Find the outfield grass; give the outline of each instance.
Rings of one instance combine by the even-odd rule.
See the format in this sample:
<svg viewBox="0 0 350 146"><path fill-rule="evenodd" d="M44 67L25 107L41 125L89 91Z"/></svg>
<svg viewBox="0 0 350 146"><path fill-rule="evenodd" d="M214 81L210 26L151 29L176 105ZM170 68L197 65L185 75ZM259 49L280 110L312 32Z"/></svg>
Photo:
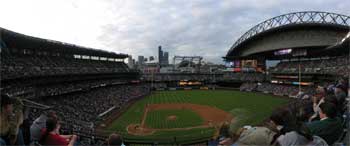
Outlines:
<svg viewBox="0 0 350 146"><path fill-rule="evenodd" d="M175 128L181 128L197 126L202 124L203 120L198 114L193 111L188 109L172 110L166 109L168 110L159 110L149 111L146 118L146 123L147 127L152 128L162 129ZM168 117L171 116L176 116L176 120L169 120Z"/></svg>
<svg viewBox="0 0 350 146"><path fill-rule="evenodd" d="M257 93L252 93L235 91L217 90L193 90L191 91L161 91L155 92L151 95L137 102L133 105L113 123L106 129L110 131L117 131L123 135L127 141L127 139L134 142L146 142L163 141L168 142L175 137L177 141L196 140L194 139L202 137L204 138L212 136L214 132L214 128L199 128L190 130L178 131L160 131L156 132L152 135L146 136L137 136L127 135L126 127L130 124L137 124L141 123L144 108L146 104L161 103L188 103L212 106L231 113L236 114L237 109L244 109L246 117L245 122L251 125L255 125L260 123L270 115L275 108L287 103L288 99L279 98L268 95ZM186 120L183 122L191 122Z"/></svg>

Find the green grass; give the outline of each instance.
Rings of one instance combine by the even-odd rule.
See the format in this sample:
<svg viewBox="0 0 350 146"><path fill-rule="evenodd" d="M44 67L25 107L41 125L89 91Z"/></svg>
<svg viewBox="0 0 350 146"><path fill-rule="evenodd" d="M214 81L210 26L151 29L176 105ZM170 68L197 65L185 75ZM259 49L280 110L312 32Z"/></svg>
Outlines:
<svg viewBox="0 0 350 146"><path fill-rule="evenodd" d="M279 98L268 95L257 93L252 93L236 91L218 90L194 90L190 91L163 91L155 92L151 95L140 100L133 105L107 128L108 131L116 131L122 134L125 138L125 140L136 142L152 142L157 141L172 142L175 136L177 141L193 141L197 138L207 138L213 135L215 129L211 128L202 129L202 128L180 131L160 131L156 132L152 135L146 136L135 136L127 134L126 127L130 124L137 124L141 123L144 106L147 104L158 103L191 103L216 107L233 114L233 116L238 115L237 111L244 111L244 124L255 125L260 123L270 115L275 108L287 103L288 99ZM185 124L190 122L190 120L188 121L184 120Z"/></svg>
<svg viewBox="0 0 350 146"><path fill-rule="evenodd" d="M181 128L197 126L202 124L203 122L202 118L196 113L194 111L187 109L181 109L177 110L159 110L149 111L146 118L146 125L150 128L164 129L167 128ZM170 120L166 119L170 116L176 116L176 120Z"/></svg>

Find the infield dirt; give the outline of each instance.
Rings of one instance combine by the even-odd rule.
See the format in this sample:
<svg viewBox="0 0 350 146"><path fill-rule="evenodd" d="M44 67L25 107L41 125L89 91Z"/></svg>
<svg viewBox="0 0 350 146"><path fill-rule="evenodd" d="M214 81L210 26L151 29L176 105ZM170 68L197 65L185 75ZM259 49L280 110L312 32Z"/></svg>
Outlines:
<svg viewBox="0 0 350 146"><path fill-rule="evenodd" d="M226 121L230 122L233 118L233 116L229 113L220 109L213 107L204 105L192 104L188 103L176 104L173 103L169 104L149 104L145 106L144 112L142 118L142 122L139 124L131 124L127 126L127 130L129 134L136 135L150 135L154 133L156 131L164 131L183 130L189 130L195 128L203 128L216 126L220 125L224 122ZM158 110L167 110L165 109L170 109L174 110L179 109L188 109L193 111L199 115L203 120L203 121L202 125L191 127L179 128L161 129L149 128L145 123L145 121L147 117L147 113L151 111Z"/></svg>

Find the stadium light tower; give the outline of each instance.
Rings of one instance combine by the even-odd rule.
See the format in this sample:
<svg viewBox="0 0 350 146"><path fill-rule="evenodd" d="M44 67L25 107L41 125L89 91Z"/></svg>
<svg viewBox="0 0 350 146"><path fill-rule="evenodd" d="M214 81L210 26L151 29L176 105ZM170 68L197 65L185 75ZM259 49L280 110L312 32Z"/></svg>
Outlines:
<svg viewBox="0 0 350 146"><path fill-rule="evenodd" d="M350 31L349 31L347 35L341 40L340 44L344 44L346 45L343 46L348 47L348 52L349 50L348 55L348 68L350 65ZM350 99L350 72L348 72L348 96ZM349 43L347 44L344 43ZM350 29L350 27L348 28Z"/></svg>
<svg viewBox="0 0 350 146"><path fill-rule="evenodd" d="M349 53L348 56L348 68L350 65L350 30L349 32L346 37L341 41L344 43L346 43L346 39L348 42L347 43L349 44L344 46L348 46ZM350 99L350 70L348 73L348 96ZM350 111L350 108L348 108L349 109ZM350 29L350 27L348 28Z"/></svg>
<svg viewBox="0 0 350 146"><path fill-rule="evenodd" d="M350 31L349 31L347 35L342 39L341 44L345 43L349 43L347 44L346 44L343 46L348 47L348 69L350 65ZM348 73L348 99L350 99L350 70ZM347 108L347 112L350 113L350 104L348 101ZM348 126L347 131L350 131L350 124L348 121L347 128ZM349 30L350 30L350 26L349 25ZM347 135L349 135L348 133Z"/></svg>
<svg viewBox="0 0 350 146"><path fill-rule="evenodd" d="M346 37L342 40L343 44L344 42L345 44L347 39L349 44L348 45L349 54L348 55L348 66L350 66L350 30L349 32ZM350 70L348 73L348 96L350 99ZM348 28L350 29L350 27Z"/></svg>

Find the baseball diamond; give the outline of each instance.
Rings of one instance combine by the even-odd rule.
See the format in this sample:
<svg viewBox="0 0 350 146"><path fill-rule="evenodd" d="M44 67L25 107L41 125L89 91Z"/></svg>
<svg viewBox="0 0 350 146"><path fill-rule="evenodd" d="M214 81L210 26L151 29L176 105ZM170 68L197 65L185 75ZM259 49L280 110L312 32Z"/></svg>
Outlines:
<svg viewBox="0 0 350 146"><path fill-rule="evenodd" d="M126 112L109 124L105 130L110 131L117 131L123 134L126 141L133 142L143 142L145 143L155 141L162 143L166 142L173 143L175 139L177 143L191 142L198 140L208 139L214 136L217 131L216 127L226 121L234 120L235 115L230 112L236 109L246 109L251 115L245 115L248 117L252 117L245 122L255 125L260 123L277 107L287 103L289 101L284 98L280 98L269 95L254 93L248 93L236 91L216 90L191 90L187 91L157 91L133 104ZM174 120L168 120L169 116L173 116Z"/></svg>

